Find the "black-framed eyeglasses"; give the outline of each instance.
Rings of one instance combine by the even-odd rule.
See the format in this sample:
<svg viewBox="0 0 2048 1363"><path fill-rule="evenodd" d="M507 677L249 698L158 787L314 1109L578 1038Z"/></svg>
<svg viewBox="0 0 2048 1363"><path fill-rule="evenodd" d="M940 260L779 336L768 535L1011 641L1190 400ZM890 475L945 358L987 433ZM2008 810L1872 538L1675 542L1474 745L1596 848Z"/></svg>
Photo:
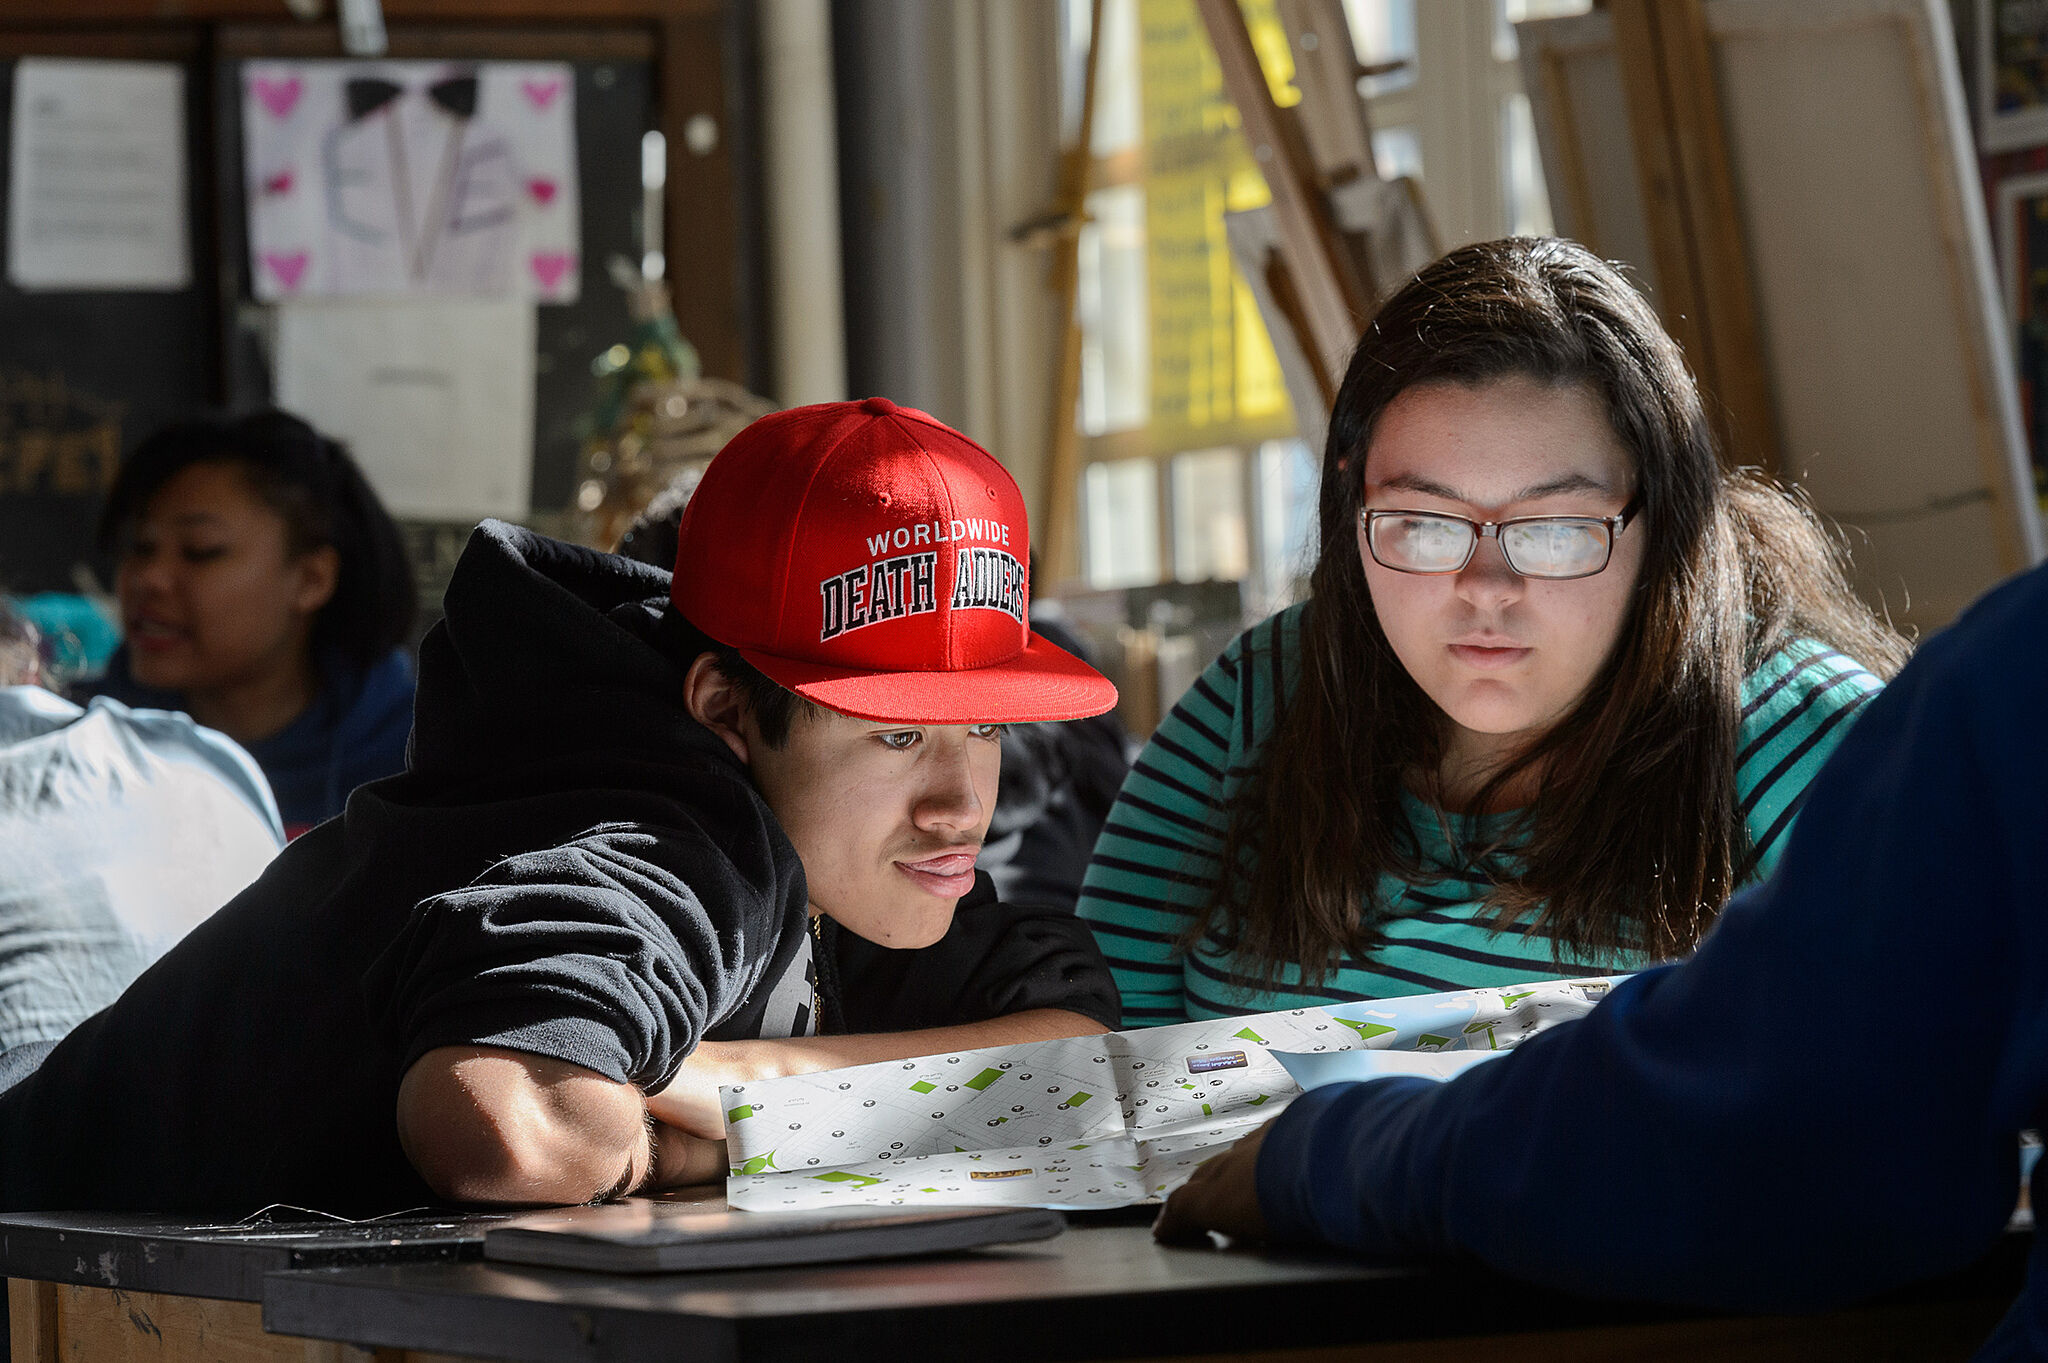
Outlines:
<svg viewBox="0 0 2048 1363"><path fill-rule="evenodd" d="M1480 522L1450 513L1394 509L1360 509L1360 521L1371 557L1384 567L1405 573L1429 575L1461 572L1469 563L1482 537L1495 537L1509 568L1521 576L1549 580L1568 580L1600 574L1610 563L1616 536L1637 517L1641 497L1634 498L1613 517L1551 516L1516 517L1497 522Z"/></svg>

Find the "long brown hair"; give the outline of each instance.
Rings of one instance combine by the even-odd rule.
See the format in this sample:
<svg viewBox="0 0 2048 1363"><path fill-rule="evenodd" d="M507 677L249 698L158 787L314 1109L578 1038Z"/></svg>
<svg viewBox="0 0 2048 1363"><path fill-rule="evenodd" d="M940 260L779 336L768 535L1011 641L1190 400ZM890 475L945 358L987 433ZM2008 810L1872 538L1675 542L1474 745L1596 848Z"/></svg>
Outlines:
<svg viewBox="0 0 2048 1363"><path fill-rule="evenodd" d="M1615 648L1574 709L1488 781L1472 807L1488 809L1518 777L1540 770L1540 791L1499 845L1462 848L1474 878L1492 882L1487 909L1498 926L1524 920L1582 962L1626 952L1668 958L1694 947L1754 858L1737 792L1740 689L1745 674L1790 638L1816 638L1887 678L1905 661L1906 643L1850 593L1840 550L1803 503L1754 474L1722 470L1692 376L1651 309L1614 268L1568 240L1519 238L1460 248L1429 266L1381 307L1356 349L1333 406L1319 498L1320 549L1303 626L1301 666L1261 761L1227 800L1228 826L1216 889L1182 945L1213 935L1236 952L1238 969L1272 988L1290 963L1310 986L1379 943L1391 907L1378 894L1381 874L1429 880L1400 799L1411 775L1430 793L1444 750L1447 719L1398 662L1373 610L1355 537L1367 453L1378 417L1400 393L1422 384L1481 385L1516 376L1547 385L1583 385L1601 400L1615 433L1634 460L1645 556Z"/></svg>

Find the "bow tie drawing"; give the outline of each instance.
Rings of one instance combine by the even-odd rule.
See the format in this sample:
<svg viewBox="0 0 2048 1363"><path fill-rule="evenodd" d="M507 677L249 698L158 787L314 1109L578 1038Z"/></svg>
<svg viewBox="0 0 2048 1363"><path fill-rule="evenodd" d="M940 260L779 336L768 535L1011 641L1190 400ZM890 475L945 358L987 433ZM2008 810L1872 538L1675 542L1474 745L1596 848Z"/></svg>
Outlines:
<svg viewBox="0 0 2048 1363"><path fill-rule="evenodd" d="M390 80L378 77L354 77L344 81L344 94L350 122L357 122L387 107L404 93L404 87ZM478 100L478 77L472 73L444 78L427 86L425 93L433 103L455 118L466 119L475 116Z"/></svg>
<svg viewBox="0 0 2048 1363"><path fill-rule="evenodd" d="M453 118L440 139L438 169L430 182L423 213L415 203L407 134L396 115L395 104L406 92L406 87L385 77L367 76L349 78L342 83L348 121L333 131L323 151L332 181L338 184L354 178L337 166L337 138L360 127L379 111L391 111L384 123L392 211L408 276L415 281L425 281L442 238L451 227L458 232L496 225L509 216L509 209L499 209L451 223L451 206L458 201L456 179L460 169L462 145L471 132L478 105L479 79L473 71L437 79L423 89L429 101ZM375 241L381 233L373 224L353 222L344 211L331 210L336 226L360 240Z"/></svg>

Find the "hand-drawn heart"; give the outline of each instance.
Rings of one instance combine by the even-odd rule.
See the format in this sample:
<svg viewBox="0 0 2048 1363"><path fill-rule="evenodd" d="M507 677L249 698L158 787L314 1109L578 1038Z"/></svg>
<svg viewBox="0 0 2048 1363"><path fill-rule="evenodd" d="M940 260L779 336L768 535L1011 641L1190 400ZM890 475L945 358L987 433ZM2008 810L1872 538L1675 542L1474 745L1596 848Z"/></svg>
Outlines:
<svg viewBox="0 0 2048 1363"><path fill-rule="evenodd" d="M273 116L282 119L291 113L302 94L303 86L300 77L295 76L282 80L274 80L262 77L255 77L250 84L258 99Z"/></svg>
<svg viewBox="0 0 2048 1363"><path fill-rule="evenodd" d="M574 255L560 252L534 253L531 258L530 267L544 289L553 291L561 279L574 265Z"/></svg>
<svg viewBox="0 0 2048 1363"><path fill-rule="evenodd" d="M526 187L529 194L538 205L545 207L551 202L558 192L558 186L554 180L546 177L533 177L528 180Z"/></svg>
<svg viewBox="0 0 2048 1363"><path fill-rule="evenodd" d="M521 81L521 88L526 97L537 110L546 111L563 89L563 82L559 78L545 81L525 80Z"/></svg>
<svg viewBox="0 0 2048 1363"><path fill-rule="evenodd" d="M262 254L263 263L272 271L285 291L296 291L309 262L309 254L305 250L290 253L266 252Z"/></svg>
<svg viewBox="0 0 2048 1363"><path fill-rule="evenodd" d="M289 193L294 183L294 171L289 167L279 172L264 178L262 184L263 194L270 196L279 196Z"/></svg>

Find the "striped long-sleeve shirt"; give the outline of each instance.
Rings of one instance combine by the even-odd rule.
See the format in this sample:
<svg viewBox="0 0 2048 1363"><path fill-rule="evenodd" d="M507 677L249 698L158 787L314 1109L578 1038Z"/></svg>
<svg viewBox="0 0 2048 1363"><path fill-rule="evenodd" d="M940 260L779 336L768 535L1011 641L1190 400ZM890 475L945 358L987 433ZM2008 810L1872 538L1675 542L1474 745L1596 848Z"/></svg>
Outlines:
<svg viewBox="0 0 2048 1363"><path fill-rule="evenodd" d="M1304 602L1246 631L1210 666L1164 720L1131 771L1094 852L1077 912L1090 922L1116 977L1127 1027L1520 982L1535 978L1633 969L1649 963L1641 958L1559 959L1551 939L1518 923L1501 930L1490 924L1484 882L1464 874L1438 814L1410 795L1403 801L1425 868L1444 877L1417 884L1386 875L1379 889L1391 911L1381 946L1362 958L1345 955L1319 988L1302 987L1298 971L1288 966L1277 990L1258 990L1228 952L1207 936L1184 955L1175 946L1209 895L1227 822L1226 802L1259 758L1273 724L1275 694L1291 691L1298 664ZM1774 866L1808 784L1880 682L1856 662L1818 643L1801 640L1773 654L1744 681L1737 783L1761 878ZM1472 819L1462 831L1467 841L1485 842L1511 814Z"/></svg>

